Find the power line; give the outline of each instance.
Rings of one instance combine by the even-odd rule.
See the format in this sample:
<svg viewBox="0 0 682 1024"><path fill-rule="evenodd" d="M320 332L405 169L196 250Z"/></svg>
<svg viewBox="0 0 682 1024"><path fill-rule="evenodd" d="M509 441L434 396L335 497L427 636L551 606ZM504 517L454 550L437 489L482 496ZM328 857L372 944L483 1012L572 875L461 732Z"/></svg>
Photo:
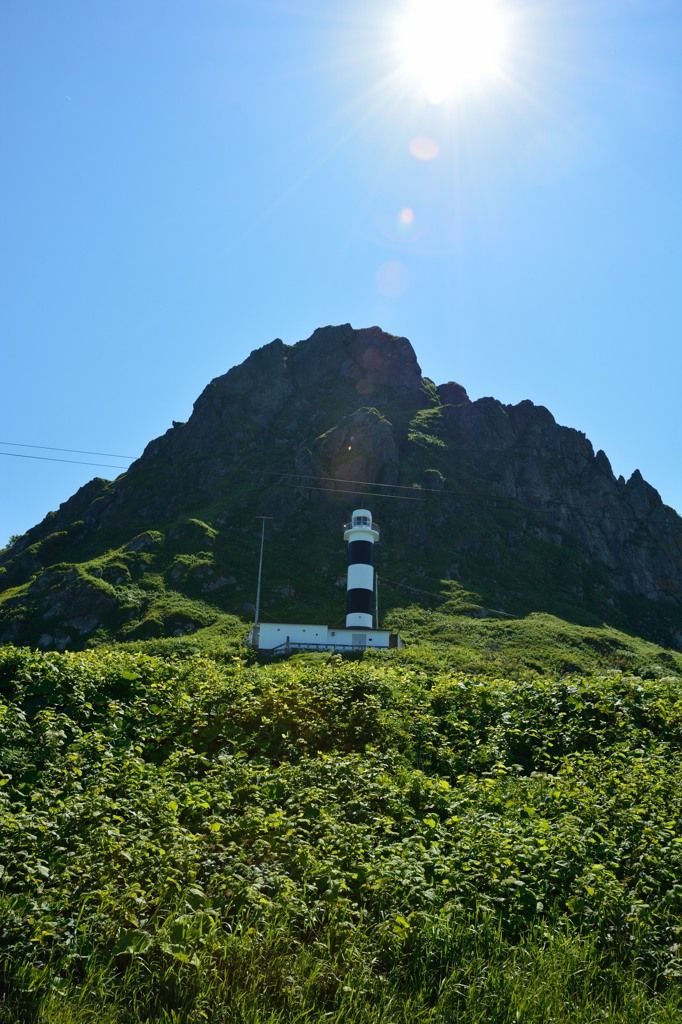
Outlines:
<svg viewBox="0 0 682 1024"><path fill-rule="evenodd" d="M280 471L252 469L250 475L265 475L276 476L283 480L290 480L296 485L304 488L325 490L329 492L329 488L323 488L296 482L304 480L311 480L336 484L353 484L357 487L363 486L396 490L405 490L413 492L412 500L422 500L421 495L434 494L438 496L447 495L471 498L481 501L491 501L499 505L504 500L513 502L507 507L517 509L520 503L513 499L460 489L436 488L415 484L409 485L387 484L374 481L353 480L348 478L315 476L311 475L286 473ZM561 499L531 499L542 505L560 505L564 504ZM403 496L387 493L380 493L372 492L372 496L397 499ZM345 489L336 493L368 493ZM528 511L539 511L539 509L534 509L528 506Z"/></svg>
<svg viewBox="0 0 682 1024"><path fill-rule="evenodd" d="M21 447L42 450L48 450L73 453L93 455L108 457L122 458L132 460L137 458L137 456L130 456L118 454L96 452L92 451L69 449L48 446L20 443L0 441L0 444L15 447Z"/></svg>
<svg viewBox="0 0 682 1024"><path fill-rule="evenodd" d="M430 591L395 581L389 580L378 574L377 575L381 583L384 584L413 593L439 598L443 598L443 592L438 592Z"/></svg>
<svg viewBox="0 0 682 1024"><path fill-rule="evenodd" d="M302 474L295 474L283 473L278 471L256 470L252 470L251 473L275 474L284 478L297 479L305 479L338 483L352 483L358 485L364 485L373 486L378 488L415 491L416 490L427 490L441 493L440 489L434 488L423 488L415 484L409 485L403 485L382 483L371 481L361 481L337 477L326 477Z"/></svg>
<svg viewBox="0 0 682 1024"><path fill-rule="evenodd" d="M63 463L103 467L108 468L114 468L126 470L128 466L120 466L90 462L79 460L68 460L52 457L36 456L20 453L16 453L0 452L0 454L5 456L45 461L50 461Z"/></svg>
<svg viewBox="0 0 682 1024"><path fill-rule="evenodd" d="M524 504L523 500L471 491L410 485L385 484L374 481L351 480L344 478L326 477L287 473L271 470L258 470L254 469L249 471L251 475L276 476L282 481L286 480L303 489L318 490L338 496L345 494L356 494L383 499L425 501L428 495L439 497L449 496L478 502L485 506L520 513L561 516L576 515L584 519L628 521L640 523L642 519L623 511L607 511L591 513L575 506L568 506L563 499L529 499L534 504ZM413 492L411 496L400 495L383 492L348 489L333 491L329 488L301 482L300 481L311 480L336 484L354 484L356 488L363 486L377 488L408 490Z"/></svg>
<svg viewBox="0 0 682 1024"><path fill-rule="evenodd" d="M374 498L423 502L431 495L442 498L448 496L480 502L486 506L518 513L550 514L556 516L576 515L583 519L609 519L624 522L642 522L639 518L625 511L609 511L590 513L574 506L569 507L562 499L530 499L531 504L519 499L451 488L437 488L420 485L401 485L334 477L328 477L252 468L250 475L276 477L282 481L286 480L303 489L331 493L330 488L319 485L327 482L336 485L353 484L354 488L344 488L336 492L338 496L345 494L355 494ZM124 470L130 467L79 460L70 460L18 453L0 452L0 455ZM0 441L0 444L12 446L129 459L137 457L80 450ZM392 493L396 491L409 491L409 495ZM315 481L308 484L302 481ZM360 490L369 487L373 490Z"/></svg>
<svg viewBox="0 0 682 1024"><path fill-rule="evenodd" d="M415 501L419 502L425 500L417 496L399 495L385 494L385 493L362 490L344 488L343 490L333 492L327 487L316 486L311 484L297 484L298 487L305 490L318 490L329 494L333 493L337 495L354 494L369 497L378 497L383 499Z"/></svg>

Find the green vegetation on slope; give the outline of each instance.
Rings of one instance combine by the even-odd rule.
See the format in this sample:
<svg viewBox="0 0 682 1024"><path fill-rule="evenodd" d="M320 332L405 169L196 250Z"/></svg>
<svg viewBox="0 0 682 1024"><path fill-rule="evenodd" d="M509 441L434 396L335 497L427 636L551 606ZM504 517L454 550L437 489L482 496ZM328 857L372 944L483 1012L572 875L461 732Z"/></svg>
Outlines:
<svg viewBox="0 0 682 1024"><path fill-rule="evenodd" d="M533 444L504 445L494 432L515 417L496 403L485 399L478 428L461 422L453 436L454 405L421 407L390 404L390 421L378 408L365 408L360 427L333 400L323 416L329 426L316 438L304 409L315 388L295 414L289 402L266 434L256 420L221 427L217 440L175 450L184 431L175 429L164 444L111 485L96 481L0 556L0 637L4 641L50 649L79 649L99 643L188 635L219 622L224 615L247 617L252 614L260 549L260 515L269 516L261 612L272 621L310 621L311 614L330 625L343 623L343 583L346 567L343 522L353 504L368 502L382 530L377 554L383 612L403 609L414 600L444 614L499 609L509 617L548 612L567 621L596 628L604 624L679 650L682 643L682 612L675 568L665 568L668 555L675 561L682 541L657 504L634 531L635 515L619 485L602 508L604 480L586 441L575 435L588 475L576 492L575 465L543 441L546 418L539 410L540 435ZM646 587L633 582L653 563L659 566ZM642 480L642 509L653 499ZM515 414L528 427L529 410Z"/></svg>
<svg viewBox="0 0 682 1024"><path fill-rule="evenodd" d="M473 672L493 673L506 676L527 672L563 674L574 673L589 675L597 671L619 671L653 679L670 673L682 675L682 653L665 648L606 626L583 626L543 613L530 614L522 618L476 618L437 609L431 610L415 605L409 608L393 610L386 618L387 624L399 631L409 643L409 649L399 656L407 660L427 661L434 656L451 667Z"/></svg>
<svg viewBox="0 0 682 1024"><path fill-rule="evenodd" d="M676 1022L682 1010L677 987L682 970L682 686L675 675L645 679L625 675L497 678L454 671L436 651L350 660L317 655L266 666L199 656L161 658L121 648L45 655L9 647L0 652L0 949L0 1021L111 1021L338 1022L505 1022Z"/></svg>

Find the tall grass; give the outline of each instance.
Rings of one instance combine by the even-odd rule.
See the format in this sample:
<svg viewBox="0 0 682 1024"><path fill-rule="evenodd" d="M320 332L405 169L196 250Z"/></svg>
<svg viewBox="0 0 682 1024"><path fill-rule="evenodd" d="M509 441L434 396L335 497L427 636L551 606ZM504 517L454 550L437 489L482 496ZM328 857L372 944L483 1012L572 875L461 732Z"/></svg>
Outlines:
<svg viewBox="0 0 682 1024"><path fill-rule="evenodd" d="M1 1024L192 1024L206 1020L218 1024L415 1024L595 1024L600 1021L624 1024L679 1024L682 1014L680 990L670 987L657 991L644 984L634 968L605 955L593 938L567 929L537 929L515 944L507 941L494 923L465 918L425 928L407 941L379 929L330 927L304 941L295 935L286 919L273 920L265 929L245 925L185 965L157 954L114 959L90 958L79 977L62 978L51 964L41 968L16 965L13 992L6 992L0 1010Z"/></svg>

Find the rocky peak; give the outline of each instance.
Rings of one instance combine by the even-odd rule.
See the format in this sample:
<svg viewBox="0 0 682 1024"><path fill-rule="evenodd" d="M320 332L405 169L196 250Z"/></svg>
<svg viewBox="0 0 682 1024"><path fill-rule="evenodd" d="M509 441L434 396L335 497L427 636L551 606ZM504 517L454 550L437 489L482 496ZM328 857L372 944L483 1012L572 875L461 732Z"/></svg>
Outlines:
<svg viewBox="0 0 682 1024"><path fill-rule="evenodd" d="M466 390L462 385L454 382L448 382L438 386L437 390L440 400L443 405L451 405L456 406L471 403Z"/></svg>
<svg viewBox="0 0 682 1024"><path fill-rule="evenodd" d="M354 330L350 324L317 328L309 338L287 347L280 338L252 352L244 362L211 382L203 394L224 390L236 395L247 393L255 385L269 384L271 378L290 377L293 384L303 388L313 385L318 386L345 380L366 383L388 389L418 390L421 385L422 375L415 353L408 339L391 335L376 327ZM359 390L366 394L366 386L361 383Z"/></svg>
<svg viewBox="0 0 682 1024"><path fill-rule="evenodd" d="M187 425L191 434L240 432L246 425L269 430L284 411L294 411L299 403L315 403L306 414L320 431L333 425L325 421L330 397L336 407L342 401L347 409L378 406L393 399L411 399L418 404L421 399L422 374L413 349L408 339L390 335L376 327L357 330L346 324L317 329L309 338L290 346L278 339L255 351L241 364L211 382L195 403L192 417Z"/></svg>
<svg viewBox="0 0 682 1024"><path fill-rule="evenodd" d="M236 537L248 536L254 515L273 516L273 531L316 538L297 553L300 560L317 544L330 566L338 556L337 523L361 494L369 496L394 550L403 552L393 571L433 593L444 577L455 577L502 606L507 602L547 610L584 604L603 620L642 623L631 599L651 601L649 635L660 634L664 603L676 640L682 645L682 522L636 471L628 481L615 479L606 454L595 450L582 432L558 425L549 411L528 401L508 406L489 396L471 402L463 386L453 381L437 386L423 377L410 341L373 327L357 330L348 324L324 327L292 346L277 338L210 383L198 399L188 423L178 423L147 446L141 458L114 482L93 481L0 556L2 586L20 589L6 599L0 618L0 636L32 641L22 622L29 605L34 618L56 623L77 592L127 635L137 636L136 618L160 579L172 594L183 590L240 615L244 609L237 596L244 567ZM65 610L61 627L87 635L95 628L87 615L72 621ZM72 578L64 567L84 560L86 551L93 565ZM40 585L41 573L50 584L51 604ZM317 561L304 571L318 572ZM10 624L2 633L2 615Z"/></svg>
<svg viewBox="0 0 682 1024"><path fill-rule="evenodd" d="M417 392L421 389L422 375L413 349L408 339L388 334L377 327L355 330L348 324L335 327L329 326L316 330L310 338L291 347L288 354L288 363L297 382L301 387L322 386L329 383L338 384L339 380L348 381L362 398L394 392Z"/></svg>

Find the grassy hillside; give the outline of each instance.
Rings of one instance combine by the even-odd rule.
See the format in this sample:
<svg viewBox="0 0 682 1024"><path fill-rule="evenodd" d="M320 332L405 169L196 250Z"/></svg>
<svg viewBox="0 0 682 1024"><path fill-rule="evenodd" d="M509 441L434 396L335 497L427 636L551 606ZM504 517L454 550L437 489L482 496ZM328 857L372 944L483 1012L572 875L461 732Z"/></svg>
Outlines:
<svg viewBox="0 0 682 1024"><path fill-rule="evenodd" d="M54 649L80 649L102 643L189 635L231 617L252 616L260 549L260 514L269 516L261 612L274 621L310 621L311 614L330 625L343 623L347 555L342 525L354 503L368 501L382 529L377 555L382 613L407 607L414 601L445 614L496 609L509 617L548 612L573 623L595 627L605 624L667 646L682 648L682 610L674 570L659 566L648 592L660 595L660 601L639 596L615 570L608 546L593 550L602 520L619 555L633 559L629 580L639 579L648 560L682 551L682 534L667 535L660 508L653 523L617 545L612 531L633 521L631 514L594 510L589 488L568 503L570 523L554 516L555 505L498 494L498 481L512 470L505 460L483 459L487 476L433 433L435 410L422 410L410 425L409 440L395 467L396 485L378 484L366 500L353 492L325 490L315 475L302 474L287 461L284 474L274 469L283 452L277 446L264 462L269 443L253 451L257 474L247 459L211 472L212 455L191 451L186 465L220 486L220 495L202 496L188 485L183 511L158 496L160 466L150 465L103 488L94 501L78 495L0 555L0 641ZM176 490L178 466L171 459L166 472ZM292 443L287 459L302 457L299 445ZM106 502L113 503L102 521L98 519ZM143 504L144 515L129 504Z"/></svg>
<svg viewBox="0 0 682 1024"><path fill-rule="evenodd" d="M607 626L588 626L576 624L545 613L535 613L522 617L490 614L487 618L474 602L475 595L459 589L444 605L430 609L419 604L394 609L383 616L382 625L400 632L407 645L406 650L392 654L392 663L425 665L435 661L439 667L506 676L523 674L621 672L652 678L672 673L682 675L682 652L666 648ZM186 635L172 637L164 636L127 642L124 649L159 656L207 655L221 660L245 656L244 642L250 624L234 616L222 613L212 623Z"/></svg>
<svg viewBox="0 0 682 1024"><path fill-rule="evenodd" d="M682 1014L679 981L682 971L682 689L676 656L604 630L580 633L555 620L531 617L523 622L452 624L452 636L481 668L462 671L451 643L348 661L316 654L265 666L246 662L235 642L216 658L180 650L186 638L77 653L35 653L6 646L0 654L0 1022L109 1022L410 1022L677 1022ZM592 652L611 664L607 672L566 675L560 659L586 664ZM543 670L553 656L558 672L530 672L519 655L526 644ZM482 670L514 649L509 676ZM149 654L152 643L165 646L165 656ZM631 674L636 657L643 675Z"/></svg>

